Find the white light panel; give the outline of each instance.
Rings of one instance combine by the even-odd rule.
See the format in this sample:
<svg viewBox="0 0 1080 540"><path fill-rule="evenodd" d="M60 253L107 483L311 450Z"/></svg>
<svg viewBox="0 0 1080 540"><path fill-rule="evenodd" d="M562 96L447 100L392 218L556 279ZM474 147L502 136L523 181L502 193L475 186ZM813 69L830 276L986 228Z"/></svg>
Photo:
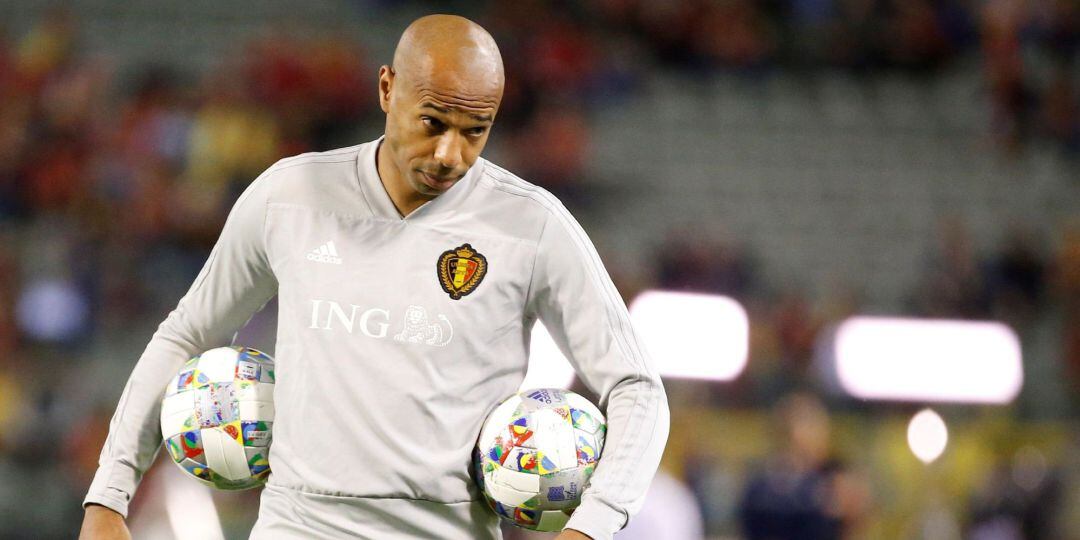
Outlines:
<svg viewBox="0 0 1080 540"><path fill-rule="evenodd" d="M520 386L519 391L536 388L569 388L573 381L575 373L569 362L561 352L542 323L537 321L532 330L531 339L529 364L525 378Z"/></svg>
<svg viewBox="0 0 1080 540"><path fill-rule="evenodd" d="M844 321L835 332L832 350L832 359L840 385L850 395L864 399L929 402L979 403L1007 403L1013 400L1021 389L1023 374L1020 343L1015 333L1003 323L952 320L910 319L858 316Z"/></svg>
<svg viewBox="0 0 1080 540"><path fill-rule="evenodd" d="M657 291L646 291L635 298L630 307L631 319L635 329L649 351L661 375L666 377L726 381L734 379L742 372L747 362L749 334L749 324L745 309L734 299L718 295Z"/></svg>
<svg viewBox="0 0 1080 540"><path fill-rule="evenodd" d="M164 463L163 477L161 485L167 517L176 540L224 540L224 535L211 493L211 489L186 476L180 469L169 463Z"/></svg>

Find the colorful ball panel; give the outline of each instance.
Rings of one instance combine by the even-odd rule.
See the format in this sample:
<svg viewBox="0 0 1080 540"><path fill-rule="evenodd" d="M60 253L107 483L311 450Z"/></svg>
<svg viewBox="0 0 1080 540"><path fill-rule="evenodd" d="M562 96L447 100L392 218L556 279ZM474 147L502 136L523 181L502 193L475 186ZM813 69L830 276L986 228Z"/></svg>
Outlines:
<svg viewBox="0 0 1080 540"><path fill-rule="evenodd" d="M224 347L208 351L187 361L166 387L161 409L161 425L165 447L173 461L194 478L215 488L232 490L256 487L264 483L269 474L268 450L272 441L274 369L273 359L257 350L239 347Z"/></svg>
<svg viewBox="0 0 1080 540"><path fill-rule="evenodd" d="M501 517L517 526L542 531L554 531L562 528L573 509L577 507L582 493L602 451L605 426L603 416L598 409L582 396L560 389L534 389L514 395L498 405L484 423L474 455L477 481L492 510Z"/></svg>

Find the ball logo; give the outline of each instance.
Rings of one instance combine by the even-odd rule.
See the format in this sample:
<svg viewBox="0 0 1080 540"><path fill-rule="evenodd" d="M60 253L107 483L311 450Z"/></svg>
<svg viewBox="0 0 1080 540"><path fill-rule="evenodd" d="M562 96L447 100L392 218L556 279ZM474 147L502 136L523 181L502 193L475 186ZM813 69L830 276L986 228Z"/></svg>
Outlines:
<svg viewBox="0 0 1080 540"><path fill-rule="evenodd" d="M259 368L256 363L244 360L237 361L235 377L236 375L236 379L247 380L259 380Z"/></svg>
<svg viewBox="0 0 1080 540"><path fill-rule="evenodd" d="M551 394L546 390L537 390L528 394L527 397L539 401L549 404L553 403L553 398Z"/></svg>
<svg viewBox="0 0 1080 540"><path fill-rule="evenodd" d="M566 500L566 496L564 492L564 487L562 486L549 487L547 499L550 501L562 501Z"/></svg>

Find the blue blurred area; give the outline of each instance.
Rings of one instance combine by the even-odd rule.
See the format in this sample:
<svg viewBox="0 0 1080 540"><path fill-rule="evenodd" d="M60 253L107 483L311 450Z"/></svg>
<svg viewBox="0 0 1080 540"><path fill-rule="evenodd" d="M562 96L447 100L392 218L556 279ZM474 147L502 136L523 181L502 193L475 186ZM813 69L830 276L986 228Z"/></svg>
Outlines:
<svg viewBox="0 0 1080 540"><path fill-rule="evenodd" d="M125 378L146 342L198 273L235 198L263 169L281 157L354 144L377 137L384 122L375 100L376 69L389 60L397 34L416 15L447 10L471 16L493 32L507 62L508 88L487 156L563 198L591 233L625 297L652 287L726 293L748 306L752 331L749 371L730 385L670 381L674 429L664 468L694 491L709 536L755 538L761 512L787 512L760 501L784 501L824 519L824 529L871 537L1068 538L1080 529L1080 436L1077 413L1080 378L1080 8L1075 1L691 0L660 2L633 0L411 3L273 0L253 6L145 1L120 4L82 0L63 6L0 0L0 35L0 538L70 538ZM944 409L957 437L940 465L926 470L906 452L902 425L915 406L859 403L823 391L813 365L815 343L825 328L851 314L867 312L1006 321L1018 331L1024 346L1026 381L1020 400L1006 407ZM255 498L222 498L226 531L242 538ZM259 316L245 332L245 345L273 350L273 321ZM824 503L800 492L817 486L834 495ZM800 436L790 418L824 430Z"/></svg>

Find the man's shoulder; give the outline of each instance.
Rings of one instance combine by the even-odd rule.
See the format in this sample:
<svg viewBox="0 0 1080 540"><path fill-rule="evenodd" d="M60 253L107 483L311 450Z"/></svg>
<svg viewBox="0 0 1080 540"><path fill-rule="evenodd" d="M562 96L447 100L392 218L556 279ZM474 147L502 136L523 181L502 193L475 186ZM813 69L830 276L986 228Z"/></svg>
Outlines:
<svg viewBox="0 0 1080 540"><path fill-rule="evenodd" d="M267 174L279 173L300 167L315 165L341 163L354 163L359 155L371 142L357 145L320 152L308 152L280 159L266 170Z"/></svg>
<svg viewBox="0 0 1080 540"><path fill-rule="evenodd" d="M483 172L479 181L480 186L486 188L490 197L498 200L505 206L515 207L517 211L545 216L554 212L565 212L563 205L555 196L545 189L525 180L504 168L490 161L485 160Z"/></svg>
<svg viewBox="0 0 1080 540"><path fill-rule="evenodd" d="M341 191L350 192L355 189L358 157L369 143L320 152L310 152L284 158L273 164L262 173L255 183L269 195L271 200L301 203L311 200L322 200L328 197L340 197Z"/></svg>

